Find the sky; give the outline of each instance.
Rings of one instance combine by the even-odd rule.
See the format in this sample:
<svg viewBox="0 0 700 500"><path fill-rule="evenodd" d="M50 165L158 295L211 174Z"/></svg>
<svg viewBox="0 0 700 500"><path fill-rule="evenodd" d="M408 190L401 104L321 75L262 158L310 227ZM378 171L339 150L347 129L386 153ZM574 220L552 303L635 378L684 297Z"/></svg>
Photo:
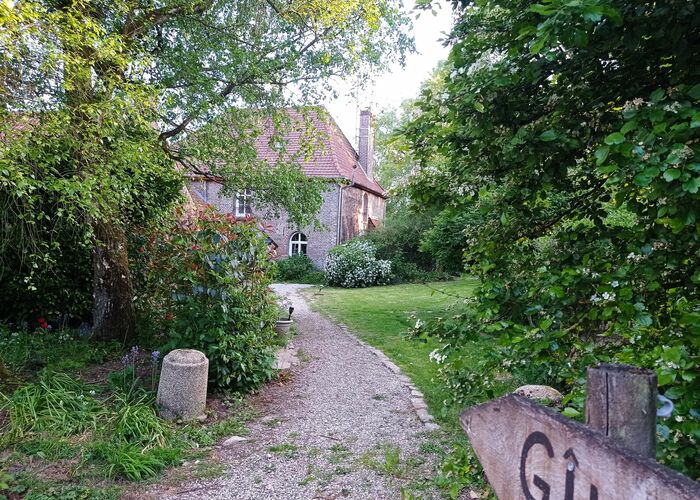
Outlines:
<svg viewBox="0 0 700 500"><path fill-rule="evenodd" d="M338 98L323 103L350 141L356 146L360 109L370 108L374 114L387 107L397 106L403 101L417 96L422 82L428 78L439 61L446 59L449 51L439 40L449 33L452 21L450 2L444 1L438 2L437 15L433 16L429 11L423 11L417 21L412 11L413 31L417 52L407 56L404 68L396 63L385 73L377 77L374 83L370 84L355 97L349 92L352 82L339 81L337 86ZM412 6L413 2L409 0L406 4Z"/></svg>

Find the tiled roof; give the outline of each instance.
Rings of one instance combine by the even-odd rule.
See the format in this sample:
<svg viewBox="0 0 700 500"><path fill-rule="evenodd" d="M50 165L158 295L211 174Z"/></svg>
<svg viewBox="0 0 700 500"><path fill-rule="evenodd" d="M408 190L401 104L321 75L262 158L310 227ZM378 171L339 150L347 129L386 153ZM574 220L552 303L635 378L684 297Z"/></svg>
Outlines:
<svg viewBox="0 0 700 500"><path fill-rule="evenodd" d="M359 156L344 134L333 119L325 110L308 108L302 112L290 108L285 110L291 122L284 134L285 153L281 155L270 144L270 138L275 130L270 119L265 130L255 141L259 159L267 161L270 165L294 158L309 177L340 178L353 182L356 186L385 197L385 190L373 179L368 177L359 163ZM313 146L313 153L306 155L301 151L310 141ZM306 136L309 132L307 124L312 128L313 138L311 142Z"/></svg>

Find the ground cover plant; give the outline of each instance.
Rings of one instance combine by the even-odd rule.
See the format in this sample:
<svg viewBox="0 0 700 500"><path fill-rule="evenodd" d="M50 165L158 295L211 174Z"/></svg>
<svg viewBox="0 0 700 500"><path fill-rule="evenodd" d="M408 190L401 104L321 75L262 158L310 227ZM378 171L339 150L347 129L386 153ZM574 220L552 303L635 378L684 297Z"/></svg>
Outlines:
<svg viewBox="0 0 700 500"><path fill-rule="evenodd" d="M167 422L157 416L155 401L160 354L133 346L126 350L118 344L90 342L74 330L54 331L38 328L34 331L1 330L0 339L7 374L0 391L0 495L18 495L30 498L117 498L128 485L126 481L141 481L158 475L167 468L195 458L205 459L205 449L226 435L246 433L245 421L255 414L236 399L214 398L209 400L209 417L206 422ZM56 345L55 353L48 346L50 342Z"/></svg>
<svg viewBox="0 0 700 500"><path fill-rule="evenodd" d="M430 411L446 432L448 437L439 439L434 451L442 456L442 464L435 483L447 493L455 498L463 488L469 486L479 489L484 487L484 479L479 465L458 422L458 417L463 405L454 401L451 388L447 387L439 375L440 365L434 361L440 360L443 344L434 338L412 334L424 323L437 318L450 317L460 311L452 309L471 297L477 286L476 280L462 278L454 281L425 284L410 284L358 289L324 288L321 295L306 291L314 309L348 326L352 332L372 346L381 350L392 359L423 393ZM464 362L476 364L496 345L495 339L485 338L469 345L465 351ZM517 387L518 380L508 378L485 394L475 394L474 402L498 396Z"/></svg>

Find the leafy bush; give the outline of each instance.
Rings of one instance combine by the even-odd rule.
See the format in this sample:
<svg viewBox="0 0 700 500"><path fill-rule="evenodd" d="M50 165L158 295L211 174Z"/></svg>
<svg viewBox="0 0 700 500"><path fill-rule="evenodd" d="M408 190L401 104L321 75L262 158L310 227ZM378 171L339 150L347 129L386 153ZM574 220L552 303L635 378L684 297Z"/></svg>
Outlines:
<svg viewBox="0 0 700 500"><path fill-rule="evenodd" d="M135 255L140 300L138 304L142 323L153 332L164 334L165 351L176 348L189 348L201 350L209 358L210 386L245 391L255 389L271 377L274 358L272 350L275 335L273 329L276 318L276 308L269 291L270 278L267 245L263 234L252 220L239 221L211 210L186 216L172 228L143 237L136 248Z"/></svg>
<svg viewBox="0 0 700 500"><path fill-rule="evenodd" d="M303 284L320 285L326 283L326 274L322 271L316 270L306 275L299 280L299 283Z"/></svg>
<svg viewBox="0 0 700 500"><path fill-rule="evenodd" d="M461 313L426 328L445 346L439 353L442 374L458 400L467 401L495 396L499 379L506 374L552 385L565 393L566 414L583 413L586 367L602 362L630 363L655 370L660 392L674 401L674 417L658 422L658 460L697 479L700 475L700 378L698 374L700 344L700 86L688 53L697 52L698 17L690 19L684 4L669 2L614 2L588 2L527 9L528 2L481 2L462 11L453 33L454 46L449 61L452 70L439 91L423 93L415 121L405 128L421 165L430 165L436 150L446 161L437 167L417 169L410 182L413 199L422 204L431 204L452 215L465 236L465 260L469 271L480 278L480 289ZM498 336L499 347L475 364L466 363L463 347L477 335ZM600 65L612 53L620 64Z"/></svg>
<svg viewBox="0 0 700 500"><path fill-rule="evenodd" d="M91 252L85 230L78 225L74 225L70 229L53 227L47 220L37 221L37 242L34 250L40 257L34 254L28 259L27 250L20 245L5 244L0 261L0 321L20 324L25 321L32 322L38 317L44 317L56 325L66 314L78 324L83 320L89 320L92 312L92 263Z"/></svg>
<svg viewBox="0 0 700 500"><path fill-rule="evenodd" d="M431 213L418 213L411 211L404 207L399 207L400 212L394 213L386 219L384 225L356 239L362 241L366 241L373 245L376 250L376 258L391 261L391 283L398 283L422 282L449 279L461 271L461 265L447 265L444 260L437 258L454 250L443 248L438 250L424 245L424 241L428 235L434 233L433 218ZM461 247L459 251L461 257Z"/></svg>
<svg viewBox="0 0 700 500"><path fill-rule="evenodd" d="M340 286L346 288L354 288L388 284L391 276L391 261L377 259L375 246L366 241L357 240L335 247L330 251L325 264L326 277L330 286Z"/></svg>
<svg viewBox="0 0 700 500"><path fill-rule="evenodd" d="M311 260L305 255L296 255L280 260L276 261L276 269L275 278L280 281L285 282L299 282L307 275L316 270Z"/></svg>

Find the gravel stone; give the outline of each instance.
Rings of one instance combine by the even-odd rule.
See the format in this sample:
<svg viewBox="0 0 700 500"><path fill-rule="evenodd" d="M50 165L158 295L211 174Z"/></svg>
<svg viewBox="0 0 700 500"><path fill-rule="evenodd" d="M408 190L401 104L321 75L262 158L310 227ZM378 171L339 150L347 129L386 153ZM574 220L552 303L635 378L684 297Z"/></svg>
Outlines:
<svg viewBox="0 0 700 500"><path fill-rule="evenodd" d="M426 404L422 398L411 398L411 402L414 409L418 410L419 409L426 409L427 405Z"/></svg>
<svg viewBox="0 0 700 500"><path fill-rule="evenodd" d="M431 440L425 433L426 427L415 416L411 397L398 374L379 355L375 356L369 346L359 345L352 334L311 310L298 292L304 285L274 285L277 292L290 298L295 306L294 316L299 333L294 342L296 347L310 354L312 361L292 367L285 383L270 383L248 401L262 413L260 418L248 424L249 440L216 450L216 460L228 468L226 474L220 478L189 481L166 493L155 484L150 492L159 498L200 499L281 499L288 500L322 498L395 499L403 497L401 490L417 479L426 486L418 493L423 499L440 498L438 491L431 488L429 479L435 476L435 457L420 453L420 445ZM411 460L404 478L384 475L367 464L368 456L382 464L386 447L399 447L402 465L413 456L422 460ZM280 422L273 428L263 422L273 414ZM380 393L383 398L372 398Z"/></svg>
<svg viewBox="0 0 700 500"><path fill-rule="evenodd" d="M424 422L429 422L433 421L433 417L428 413L427 409L419 409L415 411L421 421Z"/></svg>
<svg viewBox="0 0 700 500"><path fill-rule="evenodd" d="M395 364L386 358L383 362L383 365L396 374L400 373L400 368Z"/></svg>
<svg viewBox="0 0 700 500"><path fill-rule="evenodd" d="M247 441L247 439L243 437L239 436L231 436L222 443L222 446L227 447L231 446L243 441Z"/></svg>
<svg viewBox="0 0 700 500"><path fill-rule="evenodd" d="M550 404L555 405L559 404L563 399L563 395L558 391L550 386L542 385L525 385L517 388L514 392L515 393L536 401L548 401Z"/></svg>

